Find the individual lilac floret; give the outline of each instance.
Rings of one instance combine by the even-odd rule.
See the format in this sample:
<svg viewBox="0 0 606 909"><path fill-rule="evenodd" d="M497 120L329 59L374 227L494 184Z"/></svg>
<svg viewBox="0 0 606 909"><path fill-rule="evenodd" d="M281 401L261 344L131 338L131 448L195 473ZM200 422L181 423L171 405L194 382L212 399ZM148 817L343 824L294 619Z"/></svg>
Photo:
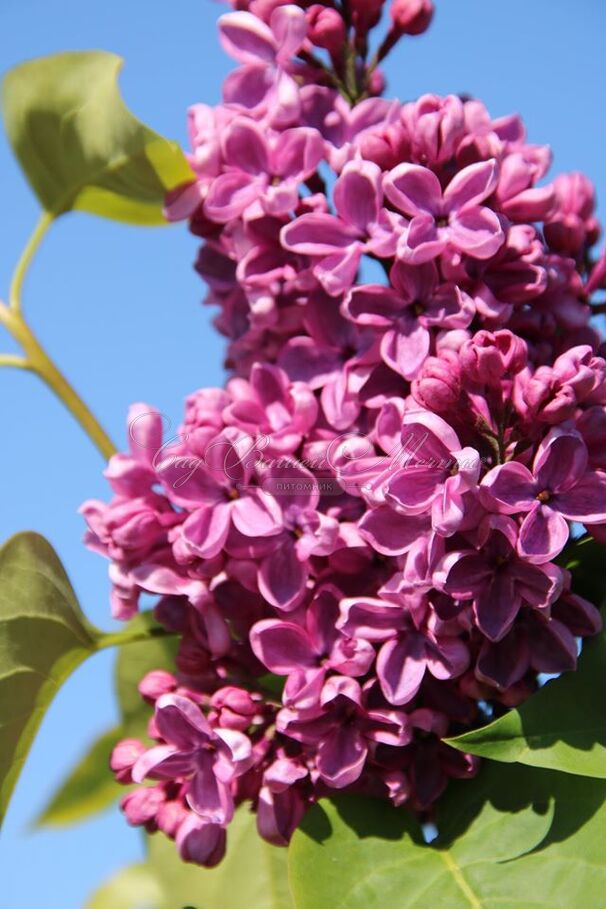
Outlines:
<svg viewBox="0 0 606 909"><path fill-rule="evenodd" d="M251 630L250 639L253 651L270 672L287 676L283 697L286 706L309 707L317 701L327 675L331 670L339 674L351 676L365 676L375 659L375 651L369 641L348 636L340 632L336 625L339 614L340 591L327 585L317 593L306 613L304 625L278 620L268 619L257 623Z"/></svg>
<svg viewBox="0 0 606 909"><path fill-rule="evenodd" d="M249 12L233 12L220 17L219 24L220 40L225 50L242 65L228 77L224 84L224 97L226 102L247 111L263 115L269 115L276 125L292 122L300 112L299 88L289 71L290 60L302 46L307 32L307 25L304 12L295 4L280 5L273 11L268 25Z"/></svg>
<svg viewBox="0 0 606 909"><path fill-rule="evenodd" d="M384 695L392 705L408 704L418 692L427 670L437 679L452 679L462 674L469 664L469 651L459 636L457 627L438 621L424 602L404 595L396 595L393 600L355 597L343 600L338 627L349 636L382 644L377 659L376 671Z"/></svg>
<svg viewBox="0 0 606 909"><path fill-rule="evenodd" d="M562 591L563 577L561 570L552 563L532 564L516 552L518 533L515 523L510 518L496 517L486 521L479 535L477 550L456 551L446 555L437 573L443 575L443 589L453 597L472 600L477 625L490 641L500 641L509 630L523 605L546 612Z"/></svg>
<svg viewBox="0 0 606 909"><path fill-rule="evenodd" d="M186 798L194 812L203 820L210 824L226 826L233 817L234 807L232 784L236 778L248 770L251 764L251 743L243 733L230 729L218 728L212 729L197 705L186 697L175 695L162 695L156 703L155 725L159 734L166 743L153 747L138 758L132 769L132 779L140 784L144 779L169 780L180 778L190 780Z"/></svg>
<svg viewBox="0 0 606 909"><path fill-rule="evenodd" d="M497 161L491 160L469 166L458 173L443 192L438 179L432 171L419 165L401 164L389 172L384 183L385 194L398 210L412 218L398 244L398 256L408 262L417 265L432 260L443 252L449 244L457 250L476 259L487 259L493 256L503 244L505 237L501 222L495 212L481 204L491 195L498 183Z"/></svg>
<svg viewBox="0 0 606 909"><path fill-rule="evenodd" d="M317 706L304 710L285 708L279 713L277 721L278 729L296 740L317 748L317 770L321 780L331 787L337 789L344 788L356 782L361 775L370 750L376 742L398 747L410 742L411 734L405 714L394 710L368 709L364 704L363 692L358 682L352 678L333 676L323 686Z"/></svg>
<svg viewBox="0 0 606 909"><path fill-rule="evenodd" d="M562 550L570 535L569 521L598 524L606 521L606 473L588 469L587 449L581 435L571 429L559 428L550 431L538 448L531 470L520 462L512 461L494 468L482 481L482 493L486 506L505 514L524 514L517 546L520 554L530 562L541 563L555 558Z"/></svg>

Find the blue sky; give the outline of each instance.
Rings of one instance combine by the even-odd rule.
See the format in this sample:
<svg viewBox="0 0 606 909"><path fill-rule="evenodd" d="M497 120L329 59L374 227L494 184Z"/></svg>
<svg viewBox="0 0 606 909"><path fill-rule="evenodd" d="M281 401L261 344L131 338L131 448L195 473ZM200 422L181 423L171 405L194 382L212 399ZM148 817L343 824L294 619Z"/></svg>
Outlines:
<svg viewBox="0 0 606 909"><path fill-rule="evenodd" d="M78 214L60 220L47 238L25 287L25 308L40 337L119 444L123 444L125 414L129 403L140 399L154 404L178 424L184 396L198 387L222 383L222 344L210 328L210 313L198 306L204 290L191 267L197 243L182 228L136 229ZM518 110L525 116L531 141L552 144L556 170L585 170L606 199L606 117L603 106L603 44L606 33L606 5L600 0L506 0L439 0L435 27L424 38L405 42L387 66L390 92L404 99L426 92L466 92L482 97L495 117ZM127 58L121 82L126 101L141 118L167 136L185 142L185 111L193 101L216 102L230 63L218 47L214 22L224 8L211 0L104 0L103 4L69 0L2 0L0 7L0 65L3 70L24 59L58 50L103 48ZM124 825L117 809L78 827L57 831L30 832L29 823L91 739L116 719L111 690L111 655L104 652L83 666L67 684L48 713L19 784L0 841L0 875L3 909L82 909L88 893L114 870L141 856L141 839ZM107 496L100 457L72 420L32 376L0 370L0 540L21 529L35 529L51 539L67 567L87 614L100 626L109 627L107 565L81 546L82 522L76 511L85 498ZM37 206L4 141L0 137L0 172L3 202L0 218L0 298L6 294L12 269L37 217ZM2 337L0 352L13 349Z"/></svg>

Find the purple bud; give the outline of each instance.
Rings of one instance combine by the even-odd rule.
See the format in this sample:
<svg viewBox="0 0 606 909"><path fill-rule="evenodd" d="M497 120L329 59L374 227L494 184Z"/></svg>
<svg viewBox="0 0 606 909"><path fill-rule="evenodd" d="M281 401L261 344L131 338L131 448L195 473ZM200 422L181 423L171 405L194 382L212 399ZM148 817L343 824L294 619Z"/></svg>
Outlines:
<svg viewBox="0 0 606 909"><path fill-rule="evenodd" d="M255 699L251 693L243 689L231 685L218 690L211 698L211 705L217 712L216 722L219 727L244 731L251 725L259 711L259 696Z"/></svg>
<svg viewBox="0 0 606 909"><path fill-rule="evenodd" d="M434 13L434 6L431 0L393 0L390 12L394 25L401 34L418 35L426 31L432 20Z"/></svg>
<svg viewBox="0 0 606 909"><path fill-rule="evenodd" d="M527 347L525 342L507 329L494 332L482 331L477 332L474 337L463 345L460 352L460 361L465 378L474 383L485 385L498 385L503 376L517 373L525 367L527 359Z"/></svg>
<svg viewBox="0 0 606 909"><path fill-rule="evenodd" d="M114 773L118 782L125 784L132 783L131 771L138 758L144 753L145 747L141 742L135 739L124 739L115 746L110 757L110 768Z"/></svg>
<svg viewBox="0 0 606 909"><path fill-rule="evenodd" d="M222 859L225 853L226 845L226 833L225 829L216 824L206 823L192 814L180 827L176 839L180 855L183 861L205 866L210 868L216 866Z"/></svg>
<svg viewBox="0 0 606 909"><path fill-rule="evenodd" d="M335 10L319 4L313 4L306 12L308 27L308 39L316 46L328 50L331 54L335 54L341 50L346 37L345 25L341 15Z"/></svg>
<svg viewBox="0 0 606 909"><path fill-rule="evenodd" d="M544 228L545 237L551 247L562 254L576 256L587 246L593 245L599 237L599 224L594 214L595 206L595 192L592 182L582 174L577 172L558 176L553 183L556 195L556 203Z"/></svg>
<svg viewBox="0 0 606 909"><path fill-rule="evenodd" d="M176 678L171 673L161 670L154 670L147 673L139 684L139 691L141 695L148 703L153 704L161 695L174 692L177 686Z"/></svg>
<svg viewBox="0 0 606 909"><path fill-rule="evenodd" d="M165 800L165 792L160 786L148 787L146 786L135 790L127 794L121 801L121 807L129 824L136 826L144 825L148 830L157 829L156 818L159 809Z"/></svg>
<svg viewBox="0 0 606 909"><path fill-rule="evenodd" d="M189 816L190 812L181 799L173 799L165 801L161 804L158 810L156 820L159 829L171 838L175 838L180 826L186 819Z"/></svg>
<svg viewBox="0 0 606 909"><path fill-rule="evenodd" d="M380 19L385 0L350 0L350 7L357 32L360 34L364 34L377 25Z"/></svg>
<svg viewBox="0 0 606 909"><path fill-rule="evenodd" d="M422 406L437 413L445 413L456 405L459 399L461 388L459 358L452 350L444 349L438 357L428 357L423 366L420 375L413 381L411 390L414 397Z"/></svg>

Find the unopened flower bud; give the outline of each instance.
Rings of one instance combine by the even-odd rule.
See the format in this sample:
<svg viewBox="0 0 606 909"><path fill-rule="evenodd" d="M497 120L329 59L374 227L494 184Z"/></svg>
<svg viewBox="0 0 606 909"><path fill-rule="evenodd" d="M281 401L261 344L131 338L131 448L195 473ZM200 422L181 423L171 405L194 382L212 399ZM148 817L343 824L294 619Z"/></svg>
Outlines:
<svg viewBox="0 0 606 909"><path fill-rule="evenodd" d="M332 54L336 53L342 48L346 35L344 22L340 14L334 9L317 4L313 4L307 11L308 32L307 36L313 45L326 49Z"/></svg>
<svg viewBox="0 0 606 909"><path fill-rule="evenodd" d="M595 216L595 192L592 182L580 172L559 175L553 182L556 198L556 203L544 228L545 237L552 248L562 254L576 256L586 247L595 243L599 235L599 224Z"/></svg>
<svg viewBox="0 0 606 909"><path fill-rule="evenodd" d="M139 758L145 751L144 745L139 741L135 739L124 739L117 744L113 750L110 759L110 767L119 783L128 784L132 782L131 772L134 765Z"/></svg>
<svg viewBox="0 0 606 909"><path fill-rule="evenodd" d="M139 691L142 697L149 703L153 704L163 694L171 693L176 689L177 685L176 679L171 673L161 670L155 670L147 673L139 684Z"/></svg>
<svg viewBox="0 0 606 909"><path fill-rule="evenodd" d="M376 26L380 19L382 10L385 0L350 0L350 7L355 26L358 33L365 33Z"/></svg>
<svg viewBox="0 0 606 909"><path fill-rule="evenodd" d="M216 722L220 727L244 731L250 726L259 710L259 705L249 691L233 686L228 686L218 690L211 698L211 705L217 712Z"/></svg>
<svg viewBox="0 0 606 909"><path fill-rule="evenodd" d="M395 26L402 34L414 35L418 35L426 31L430 24L434 13L434 6L431 0L393 0L390 12Z"/></svg>
<svg viewBox="0 0 606 909"><path fill-rule="evenodd" d="M165 794L163 789L157 786L139 788L127 794L121 801L121 807L129 824L136 826L144 825L149 832L157 829L156 816L159 809L165 800Z"/></svg>
<svg viewBox="0 0 606 909"><path fill-rule="evenodd" d="M414 397L423 407L438 413L445 413L456 405L460 395L460 370L458 357L453 351L445 350L437 357L428 357L423 366L421 373L412 383L412 393Z"/></svg>
<svg viewBox="0 0 606 909"><path fill-rule="evenodd" d="M524 341L508 330L500 330L495 332L483 331L477 332L474 337L464 344L460 352L461 365L465 378L474 383L485 385L496 385L504 375L516 374L525 367L527 359L527 347Z"/></svg>

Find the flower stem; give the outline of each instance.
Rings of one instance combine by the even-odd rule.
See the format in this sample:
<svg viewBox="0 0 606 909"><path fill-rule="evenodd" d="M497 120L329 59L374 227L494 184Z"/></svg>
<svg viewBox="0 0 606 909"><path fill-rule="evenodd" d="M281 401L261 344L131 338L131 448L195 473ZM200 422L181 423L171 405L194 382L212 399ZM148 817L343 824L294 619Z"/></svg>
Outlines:
<svg viewBox="0 0 606 909"><path fill-rule="evenodd" d="M101 650L112 647L144 642L160 638L175 637L177 633L160 626L153 627L135 631L128 629L124 631L114 632L104 634L97 640L96 649Z"/></svg>
<svg viewBox="0 0 606 909"><path fill-rule="evenodd" d="M24 278L42 240L48 230L54 221L54 216L48 212L43 212L21 255L14 272L9 292L9 303L12 310L19 313L21 309L21 295Z"/></svg>
<svg viewBox="0 0 606 909"><path fill-rule="evenodd" d="M0 366L4 366L29 370L29 363L25 358L18 355L8 354L0 355Z"/></svg>
<svg viewBox="0 0 606 909"><path fill-rule="evenodd" d="M106 460L116 452L115 446L92 412L48 355L23 317L21 305L21 293L26 274L41 241L54 219L50 213L44 213L40 218L20 258L15 270L9 293L9 305L0 302L0 321L22 348L24 356L9 354L0 354L0 366L8 366L29 370L40 377L72 414Z"/></svg>

